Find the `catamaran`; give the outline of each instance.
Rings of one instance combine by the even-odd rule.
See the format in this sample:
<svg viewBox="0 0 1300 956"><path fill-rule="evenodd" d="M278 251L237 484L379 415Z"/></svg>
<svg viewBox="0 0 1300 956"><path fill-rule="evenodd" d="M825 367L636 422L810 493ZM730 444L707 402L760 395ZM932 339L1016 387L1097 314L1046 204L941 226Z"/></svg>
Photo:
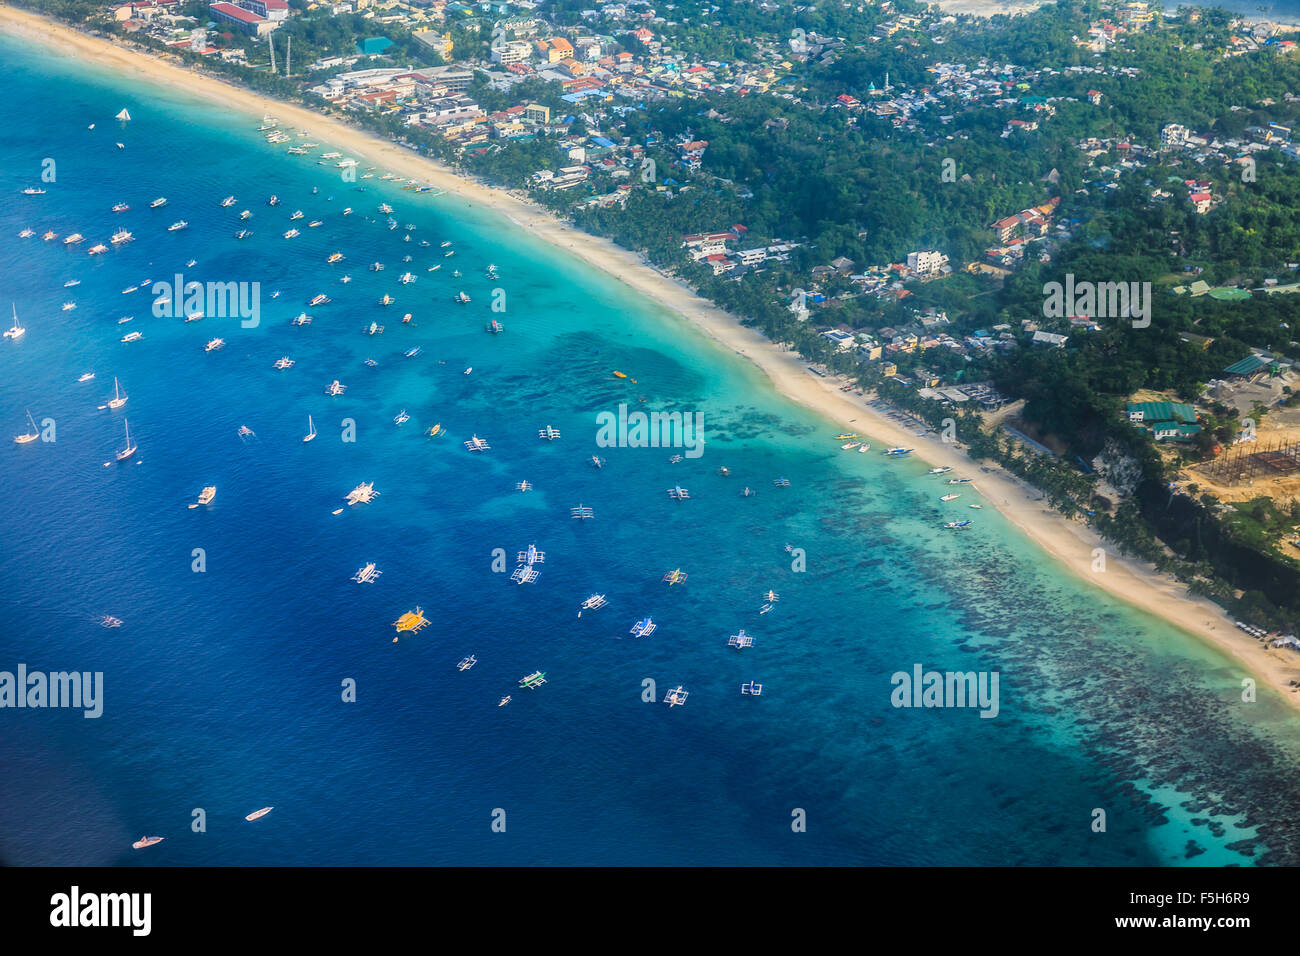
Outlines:
<svg viewBox="0 0 1300 956"><path fill-rule="evenodd" d="M304 443L312 441L317 435L311 415L309 415L309 430L302 440Z"/></svg>
<svg viewBox="0 0 1300 956"><path fill-rule="evenodd" d="M31 431L14 437L14 442L18 444L25 444L35 441L39 436L39 430L31 415L29 410L27 410L27 417Z"/></svg>
<svg viewBox="0 0 1300 956"><path fill-rule="evenodd" d="M16 305L13 305L13 324L11 328L4 331L3 336L8 339L16 340L22 336L25 332L25 328L20 326L16 314Z"/></svg>
<svg viewBox="0 0 1300 956"><path fill-rule="evenodd" d="M128 459L136 453L138 447L132 440L129 433L129 422L124 422L126 442L126 446L116 453L116 460L120 462Z"/></svg>

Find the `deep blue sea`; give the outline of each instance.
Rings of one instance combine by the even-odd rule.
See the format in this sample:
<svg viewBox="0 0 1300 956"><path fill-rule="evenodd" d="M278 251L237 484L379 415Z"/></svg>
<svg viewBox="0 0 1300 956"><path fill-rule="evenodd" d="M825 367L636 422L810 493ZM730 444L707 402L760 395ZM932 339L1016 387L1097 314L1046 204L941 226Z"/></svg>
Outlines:
<svg viewBox="0 0 1300 956"><path fill-rule="evenodd" d="M459 198L407 191L375 171L348 184L320 147L301 157L267 143L250 117L0 38L0 305L14 304L27 335L0 345L0 423L18 435L26 415L54 422L56 441L0 446L0 669L103 671L104 715L92 720L73 710L0 709L0 859L17 864L1241 864L1300 861L1294 781L1300 720L1272 693L1242 704L1240 668L1198 642L1065 573L994 511L936 500L947 488L920 463L840 451L835 426L774 395L758 372L655 305ZM187 280L261 283L261 324L153 317L149 292L122 289L182 273ZM671 463L672 449L597 448L596 415L619 407L702 414L704 456ZM891 707L891 674L923 668L1000 673L1000 713ZM534 543L547 554L538 582L516 586L492 562ZM392 621L418 605L433 623L394 644ZM382 492L374 503L331 514L362 480ZM123 443L124 418L139 446L133 463L105 465ZM121 226L136 239L99 257L86 252ZM102 410L116 376L130 397L122 410ZM349 580L369 560L384 573L369 586ZM219 488L211 507L188 509L205 484ZM460 444L477 432L493 449L475 457ZM599 591L609 605L577 616L580 601ZM659 629L639 640L628 629L649 614ZM539 668L549 683L526 692L516 682ZM690 694L681 708L661 702L680 683ZM756 642L742 651L726 643L742 627ZM130 847L143 833L167 838L143 852ZM967 516L974 527L954 535L940 523ZM794 571L787 543L806 553L806 570ZM671 589L660 577L677 567L690 578ZM771 614L758 613L769 587L781 595ZM386 228L383 201L410 230ZM568 516L581 503L596 513L584 524ZM302 236L282 239L297 208ZM333 378L349 387L336 399L323 392ZM309 414L320 437L303 444ZM538 440L547 423L564 437Z"/></svg>

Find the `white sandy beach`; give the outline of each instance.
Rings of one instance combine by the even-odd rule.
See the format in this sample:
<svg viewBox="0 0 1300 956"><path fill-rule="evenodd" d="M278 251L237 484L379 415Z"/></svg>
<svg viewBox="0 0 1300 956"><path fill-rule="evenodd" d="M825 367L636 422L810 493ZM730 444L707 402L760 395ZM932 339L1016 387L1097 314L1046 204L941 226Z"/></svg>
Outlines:
<svg viewBox="0 0 1300 956"><path fill-rule="evenodd" d="M434 185L472 208L498 213L542 239L564 249L684 318L724 347L742 355L759 367L782 394L823 415L833 428L866 433L877 443L916 447L916 456L937 465L950 465L978 479L972 486L1056 560L1093 584L1215 645L1300 708L1300 696L1287 682L1300 679L1300 654L1269 649L1236 628L1220 608L1207 600L1190 598L1179 582L1108 552L1105 573L1092 572L1094 550L1105 546L1083 523L1067 520L1039 499L1040 495L1000 468L980 470L958 449L930 437L919 437L868 407L863 397L839 391L839 382L812 375L797 355L782 349L693 293L689 288L647 266L637 255L569 226L546 211L510 193L477 184L408 149L309 110L272 100L104 39L95 38L27 12L0 5L0 31L58 47L69 58L96 62L136 79L184 89L255 119L269 113L279 118L285 127L304 130L380 168ZM1240 690L1236 682L1223 691Z"/></svg>

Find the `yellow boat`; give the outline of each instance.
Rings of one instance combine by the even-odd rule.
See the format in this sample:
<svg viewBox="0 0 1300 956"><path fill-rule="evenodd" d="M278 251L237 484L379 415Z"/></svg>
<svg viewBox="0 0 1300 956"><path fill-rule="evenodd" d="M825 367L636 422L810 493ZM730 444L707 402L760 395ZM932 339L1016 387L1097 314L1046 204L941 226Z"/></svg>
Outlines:
<svg viewBox="0 0 1300 956"><path fill-rule="evenodd" d="M426 435L431 438L439 435L442 431L440 423L439 422L426 431Z"/></svg>
<svg viewBox="0 0 1300 956"><path fill-rule="evenodd" d="M613 375L620 378L627 378L628 376L620 371L614 369Z"/></svg>
<svg viewBox="0 0 1300 956"><path fill-rule="evenodd" d="M394 624L399 634L404 633L415 633L430 623L423 615L423 609L417 606L415 610L404 613ZM397 642L399 637L394 637L393 642Z"/></svg>
<svg viewBox="0 0 1300 956"><path fill-rule="evenodd" d="M851 434L843 434L835 436L835 440L848 440L853 439L858 437L856 433Z"/></svg>

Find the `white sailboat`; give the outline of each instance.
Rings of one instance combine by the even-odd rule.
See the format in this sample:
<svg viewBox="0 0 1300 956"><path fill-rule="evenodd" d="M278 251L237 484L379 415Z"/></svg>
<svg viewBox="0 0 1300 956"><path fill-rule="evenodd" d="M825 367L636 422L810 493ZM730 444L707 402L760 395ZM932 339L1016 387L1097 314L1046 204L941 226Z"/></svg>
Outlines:
<svg viewBox="0 0 1300 956"><path fill-rule="evenodd" d="M130 121L131 117L127 109L123 108L116 116L115 118L120 121Z"/></svg>
<svg viewBox="0 0 1300 956"><path fill-rule="evenodd" d="M26 330L19 325L16 313L16 305L13 306L13 327L5 331L3 334L5 338L16 340L24 334Z"/></svg>
<svg viewBox="0 0 1300 956"><path fill-rule="evenodd" d="M116 409L122 407L127 401L129 396L121 392L117 377L114 378L115 391L114 397L107 404L108 409Z"/></svg>
<svg viewBox="0 0 1300 956"><path fill-rule="evenodd" d="M312 441L317 435L311 415L309 415L309 430L302 440L304 443Z"/></svg>
<svg viewBox="0 0 1300 956"><path fill-rule="evenodd" d="M18 444L25 444L36 440L39 436L39 431L28 409L27 416L31 431L14 437L14 442Z"/></svg>
<svg viewBox="0 0 1300 956"><path fill-rule="evenodd" d="M137 445L132 442L129 433L129 422L125 422L126 447L116 453L116 460L120 462L128 459L136 453L137 449Z"/></svg>

